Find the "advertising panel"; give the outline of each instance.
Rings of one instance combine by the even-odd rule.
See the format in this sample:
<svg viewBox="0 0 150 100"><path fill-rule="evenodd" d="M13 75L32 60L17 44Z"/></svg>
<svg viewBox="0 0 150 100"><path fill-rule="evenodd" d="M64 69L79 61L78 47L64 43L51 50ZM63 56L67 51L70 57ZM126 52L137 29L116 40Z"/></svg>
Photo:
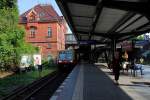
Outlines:
<svg viewBox="0 0 150 100"><path fill-rule="evenodd" d="M34 62L34 66L41 65L41 55L39 54L35 54L34 56L33 54Z"/></svg>

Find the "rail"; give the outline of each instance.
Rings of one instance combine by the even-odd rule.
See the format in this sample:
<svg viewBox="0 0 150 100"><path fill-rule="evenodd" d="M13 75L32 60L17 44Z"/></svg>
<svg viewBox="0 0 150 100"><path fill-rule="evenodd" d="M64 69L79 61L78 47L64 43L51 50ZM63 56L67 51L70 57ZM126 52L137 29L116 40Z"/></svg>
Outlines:
<svg viewBox="0 0 150 100"><path fill-rule="evenodd" d="M13 93L12 93L6 97L1 100L28 100L25 98L28 98L38 91L42 88L47 84L50 82L52 82L55 78L56 80L56 78L59 74L58 75L57 71L55 71L50 74L32 83L26 86L21 87L17 88L14 92L13 90Z"/></svg>

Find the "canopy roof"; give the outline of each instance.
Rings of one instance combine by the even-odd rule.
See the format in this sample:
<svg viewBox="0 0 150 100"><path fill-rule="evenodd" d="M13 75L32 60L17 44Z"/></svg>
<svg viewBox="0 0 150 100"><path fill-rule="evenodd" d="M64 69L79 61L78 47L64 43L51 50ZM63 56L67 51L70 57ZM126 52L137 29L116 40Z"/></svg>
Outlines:
<svg viewBox="0 0 150 100"><path fill-rule="evenodd" d="M112 39L116 39L119 42L145 33L150 31L150 24L149 20L150 16L148 11L150 8L150 4L149 0L56 0L70 27L76 37L78 41L96 41L93 43L110 43Z"/></svg>

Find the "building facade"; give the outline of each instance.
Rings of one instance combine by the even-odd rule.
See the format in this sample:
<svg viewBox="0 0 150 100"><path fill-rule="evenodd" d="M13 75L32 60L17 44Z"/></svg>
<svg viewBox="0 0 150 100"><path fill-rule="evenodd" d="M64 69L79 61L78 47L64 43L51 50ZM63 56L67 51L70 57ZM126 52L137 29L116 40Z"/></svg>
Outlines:
<svg viewBox="0 0 150 100"><path fill-rule="evenodd" d="M24 26L26 31L25 38L26 42L33 44L33 46L35 46L39 47L39 51L42 56L42 58L47 58L49 59L50 57L55 58L60 50L64 50L65 48L65 35L67 31L66 22L62 16L59 16L52 6L47 4L45 5L43 5L39 4L32 8L27 11L21 15L20 16L19 24Z"/></svg>

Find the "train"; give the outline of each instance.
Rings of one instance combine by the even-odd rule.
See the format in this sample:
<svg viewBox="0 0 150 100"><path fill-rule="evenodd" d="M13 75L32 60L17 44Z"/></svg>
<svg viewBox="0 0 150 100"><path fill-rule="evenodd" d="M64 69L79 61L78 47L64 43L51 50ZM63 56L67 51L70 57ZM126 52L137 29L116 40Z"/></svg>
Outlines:
<svg viewBox="0 0 150 100"><path fill-rule="evenodd" d="M77 55L75 51L76 50L71 49L69 50L65 50L59 51L57 59L57 63L58 67L61 71L70 69L74 67L77 63Z"/></svg>

